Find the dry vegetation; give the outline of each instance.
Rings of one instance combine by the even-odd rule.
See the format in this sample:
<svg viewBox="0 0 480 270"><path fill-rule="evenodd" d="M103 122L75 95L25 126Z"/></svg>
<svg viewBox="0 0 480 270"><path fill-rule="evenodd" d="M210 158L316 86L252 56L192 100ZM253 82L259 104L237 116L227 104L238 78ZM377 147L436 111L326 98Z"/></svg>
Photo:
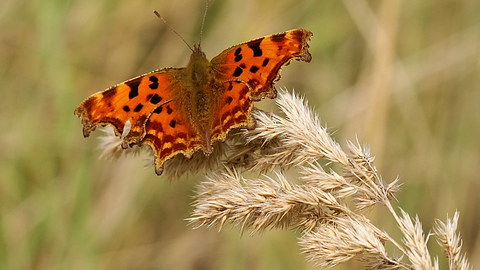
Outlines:
<svg viewBox="0 0 480 270"><path fill-rule="evenodd" d="M362 269L367 265L381 267L388 265L435 267L437 257L439 269L452 269L467 265L462 256L466 253L473 268L480 268L480 180L478 169L480 162L480 15L480 1L464 0L412 1L343 0L337 1L299 0L211 0L201 46L210 59L227 47L250 39L295 28L306 28L314 33L310 48L313 58L312 63L293 63L282 71L282 77L277 86L295 90L307 99L312 109L300 106L314 121L303 119L288 124L292 116L278 111L272 100L259 102L258 119L265 128L233 134L229 150L216 145L217 155L206 163L201 156L190 161L188 169L207 171L217 164L218 157L226 162L221 171L186 175L174 182L155 175L152 168L142 169L147 157L143 152L136 157L121 157L116 161L98 158L98 131L89 139L83 139L80 122L72 111L87 96L129 78L162 67L181 67L187 63L191 51L151 11L156 10L191 44L197 41L205 3L197 0L153 1L6 0L0 2L0 203L0 269L223 269L319 269L315 264L331 264L358 255L334 269ZM175 177L185 163L179 157L164 170ZM317 113L328 126L339 146L315 117ZM292 139L283 142L281 131L288 131ZM329 249L339 249L341 253L323 257ZM401 181L401 192L394 192ZM363 144L370 145L371 155ZM301 124L313 129L300 129Z"/></svg>
<svg viewBox="0 0 480 270"><path fill-rule="evenodd" d="M260 233L274 228L300 231L299 245L310 261L323 268L332 267L352 259L360 261L366 269L439 269L438 260L430 255L427 243L431 235L424 232L418 216L413 218L402 209L396 211L391 202L400 188L397 178L389 183L384 181L373 164L374 158L367 147L347 140L348 151L344 151L321 124L316 114L311 111L304 100L282 90L276 101L286 118L261 110L256 111L257 127L252 130L240 130L231 135L225 146L213 156L198 155L193 160L177 159L166 161L176 166L167 165L169 176L178 177L185 173L205 171L208 176L197 188L193 214L188 220L197 228L204 226L221 228L227 223L240 227L240 232ZM445 222L438 220L433 230L448 262L449 269L472 269L465 256L461 253L462 241L456 231L459 215L457 211L453 217ZM403 236L402 241L396 240L369 220L365 212L379 204L385 206L391 214ZM102 139L103 156L118 157L126 153L138 154L138 147L126 151L121 148L121 140L112 133ZM240 171L247 171L251 173L274 172L275 177L245 179ZM298 180L293 182L285 172L289 167L299 172ZM394 257L385 250L385 242L390 242L398 249ZM320 165L324 158L327 165ZM334 164L340 165L333 170Z"/></svg>

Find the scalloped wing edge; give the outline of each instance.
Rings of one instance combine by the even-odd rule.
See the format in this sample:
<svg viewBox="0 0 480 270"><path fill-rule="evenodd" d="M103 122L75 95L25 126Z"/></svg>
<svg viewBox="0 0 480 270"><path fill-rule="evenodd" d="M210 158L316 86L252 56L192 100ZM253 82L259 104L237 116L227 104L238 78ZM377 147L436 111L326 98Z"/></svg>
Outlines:
<svg viewBox="0 0 480 270"><path fill-rule="evenodd" d="M167 67L151 71L137 76L124 81L108 88L97 92L84 99L77 107L74 111L74 115L80 118L82 123L83 129L83 135L86 139L94 130L95 132L97 126L101 126L104 127L108 125L112 127L116 136L121 137L126 123L119 123L122 121L114 121L117 120L113 118L106 121L100 121L94 124L93 124L89 117L85 104L90 101L91 98L97 95L108 91L117 88L118 86L143 77L162 72L162 73L169 70L180 70L185 68ZM126 149L130 146L140 143L146 135L146 131L143 127L143 133L138 135L132 136L131 133L126 134L122 141L122 148ZM158 105L154 108L157 108L171 101L172 100L167 100ZM150 117L154 110L151 111L147 117L144 124L145 125Z"/></svg>

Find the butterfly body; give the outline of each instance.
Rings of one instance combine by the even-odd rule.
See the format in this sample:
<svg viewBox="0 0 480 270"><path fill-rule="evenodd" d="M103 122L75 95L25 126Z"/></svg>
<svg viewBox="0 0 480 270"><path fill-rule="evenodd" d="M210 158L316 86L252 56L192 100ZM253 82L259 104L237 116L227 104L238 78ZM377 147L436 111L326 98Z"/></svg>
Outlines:
<svg viewBox="0 0 480 270"><path fill-rule="evenodd" d="M293 59L310 62L311 56L308 50L308 42L313 34L309 30L297 29L282 33L257 39L231 47L209 61L201 50L200 45L195 45L188 64L185 68L167 68L153 71L126 81L89 97L78 106L74 113L82 119L85 138L99 125L112 125L117 135L121 135L128 120L132 124L128 134L123 138L122 147L146 144L150 145L155 153L155 166L157 174L161 174L163 170L163 162L180 153L188 158L201 149L206 156L213 152L213 142L226 140L227 132L233 128L246 128L251 129L255 127L255 121L251 113L253 102L265 97L276 98L276 91L273 84L280 78L279 71Z"/></svg>
<svg viewBox="0 0 480 270"><path fill-rule="evenodd" d="M184 77L178 78L177 80L185 83L179 85L173 94L174 98L173 102L178 105L179 112L186 121L190 123L197 132L201 142L201 148L206 155L210 154L212 151L210 140L210 133L216 106L219 102L219 95L222 90L221 84L215 81L210 68L210 62L206 57L199 45L195 44L193 51L188 64L185 69Z"/></svg>

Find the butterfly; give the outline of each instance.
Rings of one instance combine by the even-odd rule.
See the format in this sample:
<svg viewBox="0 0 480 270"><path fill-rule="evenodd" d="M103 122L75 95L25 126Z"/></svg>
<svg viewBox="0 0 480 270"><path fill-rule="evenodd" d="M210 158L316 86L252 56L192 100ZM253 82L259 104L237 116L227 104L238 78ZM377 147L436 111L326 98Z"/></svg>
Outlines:
<svg viewBox="0 0 480 270"><path fill-rule="evenodd" d="M225 141L230 130L234 128L255 129L255 120L251 112L254 102L266 97L275 98L277 93L274 84L280 77L280 72L283 66L288 65L291 60L310 62L312 57L308 50L312 32L302 29L293 29L285 32L263 37L230 47L209 61L199 45L195 43L188 65L182 68L163 68L136 77L94 94L87 98L75 109L74 114L82 120L84 137L88 137L97 126L111 125L117 136L121 136L128 121L131 126L129 133L123 137L122 148L137 145L148 145L153 149L155 156L155 170L158 175L162 174L164 162L181 153L188 159L200 149L207 156L212 153L214 142Z"/></svg>

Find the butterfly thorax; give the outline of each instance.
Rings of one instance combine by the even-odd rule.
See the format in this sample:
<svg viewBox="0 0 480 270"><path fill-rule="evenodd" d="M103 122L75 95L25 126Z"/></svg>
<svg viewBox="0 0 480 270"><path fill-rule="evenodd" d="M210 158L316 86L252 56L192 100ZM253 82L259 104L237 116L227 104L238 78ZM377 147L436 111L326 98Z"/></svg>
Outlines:
<svg viewBox="0 0 480 270"><path fill-rule="evenodd" d="M204 140L204 152L209 154L211 151L210 139L211 127L214 115L214 109L213 107L216 102L211 86L213 82L213 79L210 73L210 62L206 57L199 45L195 44L189 63L186 68L186 72L188 80L187 88L190 106L189 116L193 124L199 132L199 134Z"/></svg>
<svg viewBox="0 0 480 270"><path fill-rule="evenodd" d="M208 70L210 63L206 57L205 53L201 50L199 45L195 44L193 52L191 56L188 64L186 68L187 70L187 75L193 84L198 85L205 84L208 80L209 74Z"/></svg>

